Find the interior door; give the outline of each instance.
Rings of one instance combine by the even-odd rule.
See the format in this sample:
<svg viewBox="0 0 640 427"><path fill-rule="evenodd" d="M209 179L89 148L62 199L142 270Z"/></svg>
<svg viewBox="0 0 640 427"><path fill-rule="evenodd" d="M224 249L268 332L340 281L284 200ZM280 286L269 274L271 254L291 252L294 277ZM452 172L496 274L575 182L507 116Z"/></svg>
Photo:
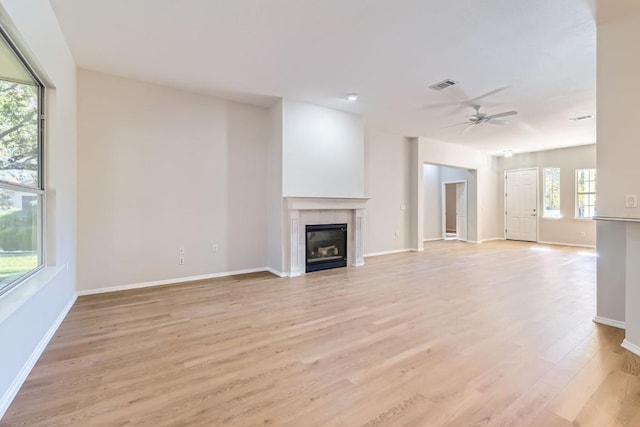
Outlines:
<svg viewBox="0 0 640 427"><path fill-rule="evenodd" d="M456 183L456 223L457 239L467 241L467 188L466 183Z"/></svg>
<svg viewBox="0 0 640 427"><path fill-rule="evenodd" d="M537 169L526 169L528 170L507 171L505 176L506 184L505 201L506 199L506 238L512 240L533 241L537 241L537 186L538 174Z"/></svg>

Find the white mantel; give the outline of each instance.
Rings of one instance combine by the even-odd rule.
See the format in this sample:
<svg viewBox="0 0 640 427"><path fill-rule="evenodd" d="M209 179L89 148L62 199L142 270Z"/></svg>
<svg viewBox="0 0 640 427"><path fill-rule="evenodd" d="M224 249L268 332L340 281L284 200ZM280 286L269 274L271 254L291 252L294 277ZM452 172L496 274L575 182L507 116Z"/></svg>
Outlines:
<svg viewBox="0 0 640 427"><path fill-rule="evenodd" d="M285 197L289 209L302 210L319 210L328 209L337 210L344 209L348 210L363 209L365 208L365 204L370 198L356 198L334 197Z"/></svg>
<svg viewBox="0 0 640 427"><path fill-rule="evenodd" d="M304 274L306 244L305 235L305 225L318 224L347 223L347 240L348 264L356 267L364 265L363 246L363 218L365 205L369 198L323 197L285 197L286 207L288 211L288 224L286 228L288 235L285 240L288 244L288 250L284 252L288 254L288 276L295 277Z"/></svg>

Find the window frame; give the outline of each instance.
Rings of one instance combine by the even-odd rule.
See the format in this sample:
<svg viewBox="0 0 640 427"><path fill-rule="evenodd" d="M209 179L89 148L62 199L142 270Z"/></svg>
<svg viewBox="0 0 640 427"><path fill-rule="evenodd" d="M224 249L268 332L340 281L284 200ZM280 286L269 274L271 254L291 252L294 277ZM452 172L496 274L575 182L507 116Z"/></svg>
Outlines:
<svg viewBox="0 0 640 427"><path fill-rule="evenodd" d="M542 177L543 181L542 204L542 219L562 219L563 217L561 207L561 167L544 167ZM557 208L558 215L547 215L547 205L546 194L547 188L546 171L550 169L556 169L558 172L558 180L557 178L558 186L558 210Z"/></svg>
<svg viewBox="0 0 640 427"><path fill-rule="evenodd" d="M589 167L585 168L579 168L575 170L575 220L593 220L593 217L597 215L597 169L598 168ZM594 206L594 212L592 216L583 216L579 215L579 197L582 195L592 195L596 197L596 202L592 205L586 205L589 206ZM590 179L586 182L593 182L595 186L596 191L587 191L579 192L579 171L588 171L591 178L591 171L593 171L593 179Z"/></svg>
<svg viewBox="0 0 640 427"><path fill-rule="evenodd" d="M13 52L31 76L36 84L38 101L37 106L37 122L38 164L37 168L38 178L36 186L32 186L0 180L0 190L6 190L32 194L38 197L39 203L38 210L39 222L36 227L40 244L38 255L39 261L36 267L16 277L10 282L0 285L0 298L16 288L45 267L47 263L46 238L46 210L45 159L45 125L46 121L45 108L46 103L45 99L46 91L45 85L6 30L0 25L0 43L4 42Z"/></svg>

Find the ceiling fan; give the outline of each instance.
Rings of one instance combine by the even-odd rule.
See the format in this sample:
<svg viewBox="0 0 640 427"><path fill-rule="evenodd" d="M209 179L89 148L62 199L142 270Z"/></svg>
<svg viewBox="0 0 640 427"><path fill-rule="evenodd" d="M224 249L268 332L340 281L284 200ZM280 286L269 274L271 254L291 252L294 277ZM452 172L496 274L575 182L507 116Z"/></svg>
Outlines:
<svg viewBox="0 0 640 427"><path fill-rule="evenodd" d="M452 99L451 101L433 104L429 104L423 105L422 109L437 109L445 107L450 107L454 109L451 112L452 114L462 110L463 108L470 107L475 108L475 107L481 99L484 106L485 105L493 106L498 105L498 103L486 101L484 99L497 94L509 88L509 86L500 87L475 97L471 98L459 87L456 85L447 89Z"/></svg>
<svg viewBox="0 0 640 427"><path fill-rule="evenodd" d="M458 123L453 125L446 126L447 128L456 126L467 125L467 126L463 131L463 133L467 133L472 129L477 126L485 124L485 123L495 125L505 125L511 122L507 120L499 120L502 118L519 114L517 111L510 111L489 115L480 112L481 106L476 104L477 105L472 105L476 113L468 117L468 120L462 123Z"/></svg>

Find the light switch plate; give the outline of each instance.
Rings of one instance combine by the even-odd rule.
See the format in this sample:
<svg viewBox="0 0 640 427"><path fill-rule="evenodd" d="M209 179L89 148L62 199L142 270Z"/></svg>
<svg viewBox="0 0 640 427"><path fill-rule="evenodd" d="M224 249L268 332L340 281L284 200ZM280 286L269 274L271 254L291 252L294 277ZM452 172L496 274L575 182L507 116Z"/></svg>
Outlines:
<svg viewBox="0 0 640 427"><path fill-rule="evenodd" d="M637 195L635 194L631 194L633 195L626 195L625 198L625 207L628 208L637 208Z"/></svg>

